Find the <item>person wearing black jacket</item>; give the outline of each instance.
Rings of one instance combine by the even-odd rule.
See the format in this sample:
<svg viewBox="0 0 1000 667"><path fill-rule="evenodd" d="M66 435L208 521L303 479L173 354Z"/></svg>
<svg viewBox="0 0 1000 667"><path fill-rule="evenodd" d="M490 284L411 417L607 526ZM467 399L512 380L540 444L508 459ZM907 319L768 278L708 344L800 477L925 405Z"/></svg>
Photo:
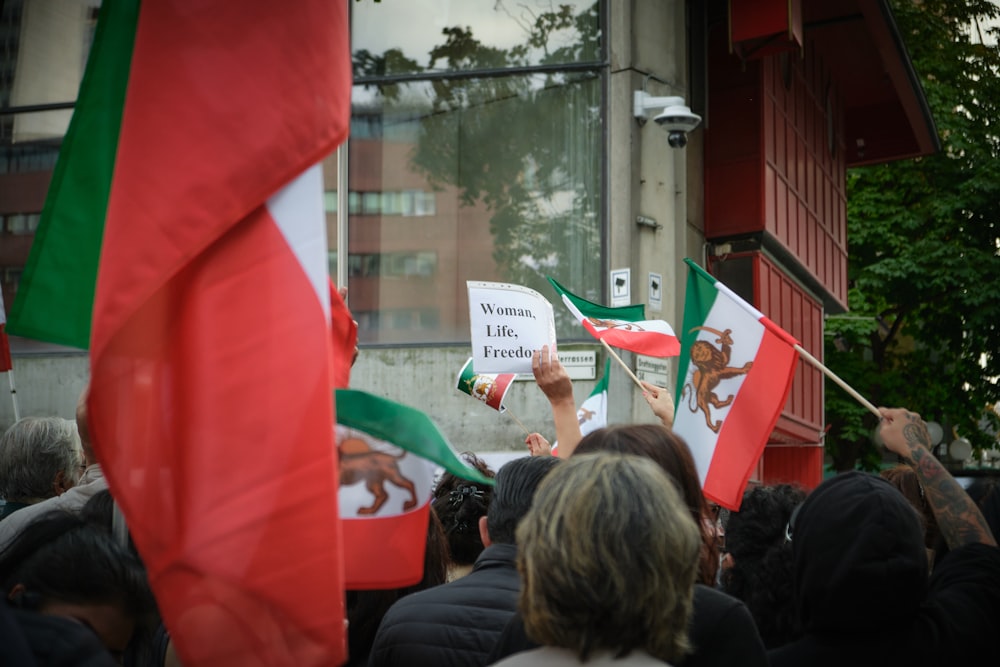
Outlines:
<svg viewBox="0 0 1000 667"><path fill-rule="evenodd" d="M515 532L518 524L530 507L537 486L549 471L561 461L553 457L523 457L507 463L497 472L492 500L485 516L480 518L480 532L485 547L469 574L452 582L406 596L392 605L380 624L369 658L369 667L413 666L422 665L469 667L484 665L503 629L516 610L521 584L515 562L516 557Z"/></svg>
<svg viewBox="0 0 1000 667"><path fill-rule="evenodd" d="M765 649L749 610L743 602L703 583L694 586L692 621L689 631L692 651L676 662L677 667L726 667L737 664L747 667L766 667ZM704 499L689 449L681 438L661 424L629 424L601 428L582 437L569 458L584 454L605 451L642 456L655 462L675 481L695 522L702 523ZM509 622L490 657L490 664L512 654L538 647L526 634L519 614ZM704 582L705 568L699 567Z"/></svg>
<svg viewBox="0 0 1000 667"><path fill-rule="evenodd" d="M920 416L902 409L881 409L880 435L887 448L901 457L916 471L951 552L937 564L930 579L922 525L915 510L901 493L880 477L860 472L844 473L823 482L808 497L789 524L788 533L792 545L794 569L794 603L802 637L767 654L772 667L807 666L811 667L842 666L976 664L977 658L995 653L995 626L1000 614L1000 551L980 511L956 481L930 453L930 436Z"/></svg>

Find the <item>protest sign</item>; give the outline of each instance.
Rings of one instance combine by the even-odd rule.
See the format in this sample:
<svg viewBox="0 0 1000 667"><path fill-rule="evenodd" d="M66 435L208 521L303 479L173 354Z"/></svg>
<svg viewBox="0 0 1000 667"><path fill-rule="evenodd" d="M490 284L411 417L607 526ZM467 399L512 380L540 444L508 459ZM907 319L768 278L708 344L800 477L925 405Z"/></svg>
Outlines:
<svg viewBox="0 0 1000 667"><path fill-rule="evenodd" d="M532 353L546 344L552 349L556 342L553 309L548 300L536 291L524 286L503 283L468 281L471 335L474 368L480 373L531 373Z"/></svg>

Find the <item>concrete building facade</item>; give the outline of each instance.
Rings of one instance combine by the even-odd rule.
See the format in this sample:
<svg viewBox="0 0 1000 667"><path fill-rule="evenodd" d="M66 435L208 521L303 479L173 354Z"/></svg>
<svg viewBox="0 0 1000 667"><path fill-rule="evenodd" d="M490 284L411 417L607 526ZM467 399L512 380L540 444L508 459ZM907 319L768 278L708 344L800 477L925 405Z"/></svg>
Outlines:
<svg viewBox="0 0 1000 667"><path fill-rule="evenodd" d="M799 339L813 355L823 358L823 314L846 309L846 168L936 151L936 131L886 1L617 0L510 3L489 0L351 2L355 82L351 139L325 163L331 275L349 290L349 305L359 323L361 352L352 373L352 386L420 408L433 418L458 450L520 450L526 428L554 438L548 404L530 379L516 383L507 398L508 414L500 414L456 391L456 375L470 355L467 279L528 284L550 298L558 312L557 331L562 353L585 352L573 387L578 404L589 394L604 368L605 352L569 318L544 279L549 274L581 296L612 305L611 272L629 270L628 302L646 304L647 315L681 325L686 274L683 258L692 257ZM5 168L0 174L0 275L6 304L12 303L42 207L66 119L47 125L32 122L73 108L63 83L24 92L17 82L68 67L79 77L81 64L29 46L48 30L91 32L99 1L81 2L77 14L38 13L45 0L4 4L3 30L10 56L3 114ZM815 484L822 474L823 382L819 370L803 367L755 477ZM23 339L12 340L19 413L71 416L88 373L86 353ZM678 96L702 121L677 148L659 124L635 117L636 91L657 97ZM622 368L611 363L609 422L654 421L643 399ZM645 378L673 388L677 362L621 354L623 361ZM0 399L0 428L13 422L12 402Z"/></svg>

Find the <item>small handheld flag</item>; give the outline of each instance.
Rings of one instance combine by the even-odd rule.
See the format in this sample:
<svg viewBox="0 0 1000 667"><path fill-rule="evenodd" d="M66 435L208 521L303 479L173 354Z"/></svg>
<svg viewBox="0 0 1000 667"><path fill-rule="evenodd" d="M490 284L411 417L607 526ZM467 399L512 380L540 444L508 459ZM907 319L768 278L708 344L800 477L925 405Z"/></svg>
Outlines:
<svg viewBox="0 0 1000 667"><path fill-rule="evenodd" d="M573 315L592 336L611 346L654 357L666 357L677 356L680 352L680 344L673 330L668 323L662 320L644 320L644 310L641 305L616 308L601 306L573 294L550 277L549 281L560 295L564 303Z"/></svg>
<svg viewBox="0 0 1000 667"><path fill-rule="evenodd" d="M479 400L495 410L502 413L506 411L506 407L503 402L516 374L496 374L476 373L473 366L473 359L469 358L458 374L456 386L458 390Z"/></svg>

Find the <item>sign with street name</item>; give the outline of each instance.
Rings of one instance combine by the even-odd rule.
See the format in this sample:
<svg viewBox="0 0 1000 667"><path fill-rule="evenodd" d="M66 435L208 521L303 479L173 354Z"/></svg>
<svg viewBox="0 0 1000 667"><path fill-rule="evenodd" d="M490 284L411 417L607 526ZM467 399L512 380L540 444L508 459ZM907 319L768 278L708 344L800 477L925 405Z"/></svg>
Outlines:
<svg viewBox="0 0 1000 667"><path fill-rule="evenodd" d="M558 350L558 356L561 363L572 380L592 380L596 378L596 372L597 352L592 350L576 351L568 351ZM519 374L515 380L519 381L535 381L532 372L525 375Z"/></svg>
<svg viewBox="0 0 1000 667"><path fill-rule="evenodd" d="M640 380L645 381L660 387L671 389L668 385L668 359L641 355L636 355L636 375Z"/></svg>

